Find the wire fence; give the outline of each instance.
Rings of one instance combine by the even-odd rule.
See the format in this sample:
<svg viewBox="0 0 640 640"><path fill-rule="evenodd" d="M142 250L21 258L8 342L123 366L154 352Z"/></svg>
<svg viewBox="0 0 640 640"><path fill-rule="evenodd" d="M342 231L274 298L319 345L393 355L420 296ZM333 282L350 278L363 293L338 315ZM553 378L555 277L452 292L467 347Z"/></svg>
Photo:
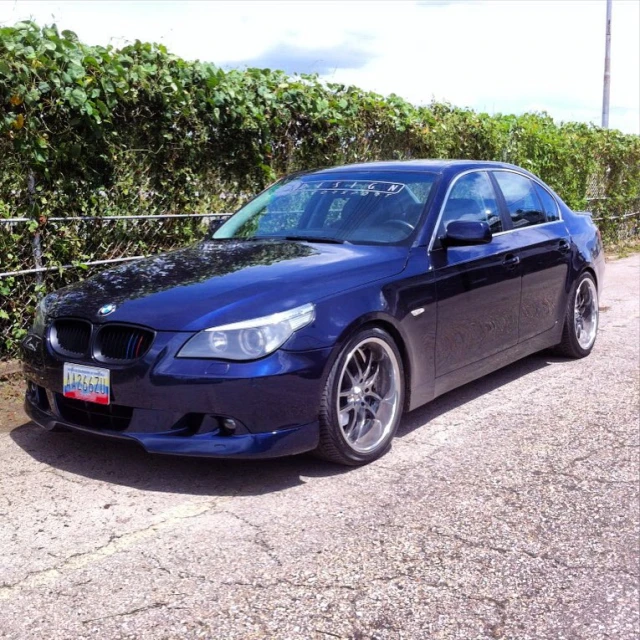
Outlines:
<svg viewBox="0 0 640 640"><path fill-rule="evenodd" d="M640 215L640 211L637 211L617 216L599 216L593 217L594 222L609 221L627 221L631 223L631 227L633 228L633 219L638 217Z"/></svg>
<svg viewBox="0 0 640 640"><path fill-rule="evenodd" d="M203 236L212 220L227 218L229 214L210 214L156 215L151 216L137 215L102 217L49 218L44 225L27 218L16 218L0 219L0 278L19 275L25 275L105 264L135 259L175 248L184 245L185 241L196 240ZM60 263L60 258L69 260L69 264ZM54 264L49 264L55 256Z"/></svg>
<svg viewBox="0 0 640 640"><path fill-rule="evenodd" d="M151 216L135 215L104 217L49 218L45 221L37 221L27 218L0 219L0 360L15 356L21 339L25 334L32 319L37 301L43 294L90 276L109 266L163 252L194 242L204 237L212 221L226 218L228 214L210 214L156 215Z"/></svg>
<svg viewBox="0 0 640 640"><path fill-rule="evenodd" d="M612 190L609 181L610 168L606 165L598 162L599 169L590 175L586 187L586 200L588 209L595 212L593 218L608 243L623 243L638 237L640 233L640 199L628 201L625 206L626 211L619 213L612 213L612 204L615 200L610 199L607 194Z"/></svg>
<svg viewBox="0 0 640 640"><path fill-rule="evenodd" d="M620 215L597 215L593 217L594 222L599 226L608 243L616 244L625 243L636 240L640 237L640 210Z"/></svg>
<svg viewBox="0 0 640 640"><path fill-rule="evenodd" d="M111 265L167 251L201 239L206 233L212 220L227 218L229 214L210 214L156 215L133 215L102 217L54 217L39 221L28 218L0 219L0 360L17 355L20 339L25 335L32 318L38 298L48 292L90 276ZM618 215L598 215L594 217L610 242L625 242L640 236L640 210ZM592 193L590 203L596 210L603 211L605 203Z"/></svg>

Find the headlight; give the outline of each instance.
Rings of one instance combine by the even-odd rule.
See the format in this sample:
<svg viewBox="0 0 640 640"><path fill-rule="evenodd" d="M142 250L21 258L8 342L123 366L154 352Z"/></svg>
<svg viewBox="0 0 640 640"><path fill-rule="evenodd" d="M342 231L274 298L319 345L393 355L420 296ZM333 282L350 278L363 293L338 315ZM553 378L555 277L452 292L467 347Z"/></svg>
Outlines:
<svg viewBox="0 0 640 640"><path fill-rule="evenodd" d="M31 333L42 336L44 333L46 322L46 309L45 298L43 298L37 303L36 310L34 320L31 329Z"/></svg>
<svg viewBox="0 0 640 640"><path fill-rule="evenodd" d="M191 338L178 353L178 357L187 358L217 358L233 360L253 360L270 354L287 341L295 331L311 323L315 317L315 308L313 304L306 304L289 311L277 313L269 316L210 328L200 332Z"/></svg>

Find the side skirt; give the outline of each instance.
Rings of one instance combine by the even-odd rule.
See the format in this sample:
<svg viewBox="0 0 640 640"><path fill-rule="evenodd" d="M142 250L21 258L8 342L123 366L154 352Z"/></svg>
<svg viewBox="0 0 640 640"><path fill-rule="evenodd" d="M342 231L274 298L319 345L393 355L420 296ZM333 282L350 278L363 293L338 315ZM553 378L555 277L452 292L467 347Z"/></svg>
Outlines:
<svg viewBox="0 0 640 640"><path fill-rule="evenodd" d="M434 398L454 389L493 372L527 356L558 344L561 340L563 323L557 325L545 332L488 357L435 379L435 389Z"/></svg>

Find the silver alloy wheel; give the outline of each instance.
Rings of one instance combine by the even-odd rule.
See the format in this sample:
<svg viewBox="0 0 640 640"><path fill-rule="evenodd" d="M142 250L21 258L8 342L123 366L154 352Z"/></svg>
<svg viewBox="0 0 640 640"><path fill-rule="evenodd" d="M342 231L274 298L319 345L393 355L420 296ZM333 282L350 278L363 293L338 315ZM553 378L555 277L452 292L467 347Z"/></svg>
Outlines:
<svg viewBox="0 0 640 640"><path fill-rule="evenodd" d="M599 312L597 291L594 282L589 278L585 278L578 287L576 293L574 307L574 325L575 335L579 345L582 349L587 350L592 346L595 340L598 324L598 316Z"/></svg>
<svg viewBox="0 0 640 640"><path fill-rule="evenodd" d="M355 451L362 454L375 450L387 437L393 428L400 408L400 370L397 358L389 344L379 338L368 337L355 346L348 354L340 373L336 407L341 431L348 445Z"/></svg>

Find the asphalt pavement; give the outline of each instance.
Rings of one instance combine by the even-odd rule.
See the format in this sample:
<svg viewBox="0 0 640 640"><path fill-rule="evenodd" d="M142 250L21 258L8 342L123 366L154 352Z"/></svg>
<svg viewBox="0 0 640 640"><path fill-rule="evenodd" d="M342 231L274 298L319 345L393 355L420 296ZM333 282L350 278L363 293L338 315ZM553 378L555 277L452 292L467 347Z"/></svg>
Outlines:
<svg viewBox="0 0 640 640"><path fill-rule="evenodd" d="M640 257L636 255L608 263L598 340L591 356L576 362L544 354L533 356L453 392L406 416L390 454L367 467L347 470L305 456L266 462L230 462L154 457L127 443L101 441L70 433L47 433L21 417L12 423L0 407L0 638L126 638L441 639L527 638L636 640L640 636L639 573L639 457Z"/></svg>

